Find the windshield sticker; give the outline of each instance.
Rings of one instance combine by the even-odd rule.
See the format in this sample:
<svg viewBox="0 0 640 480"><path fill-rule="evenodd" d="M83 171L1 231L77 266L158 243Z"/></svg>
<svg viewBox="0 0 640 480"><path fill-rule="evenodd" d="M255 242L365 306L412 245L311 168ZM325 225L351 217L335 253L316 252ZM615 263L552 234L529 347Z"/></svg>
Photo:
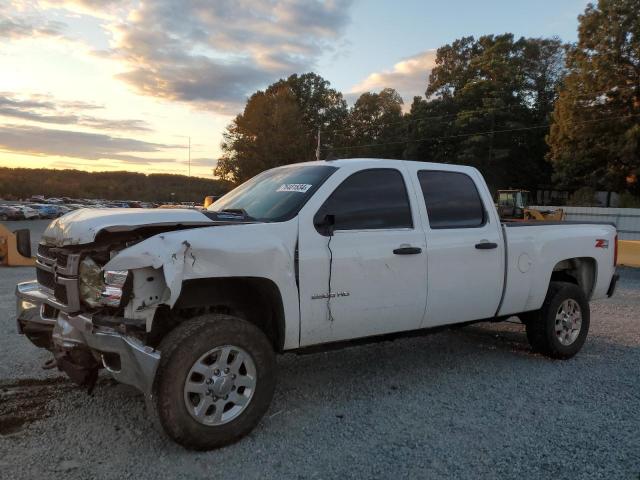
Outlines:
<svg viewBox="0 0 640 480"><path fill-rule="evenodd" d="M311 184L283 184L275 191L280 192L297 192L304 193L308 191L312 186Z"/></svg>

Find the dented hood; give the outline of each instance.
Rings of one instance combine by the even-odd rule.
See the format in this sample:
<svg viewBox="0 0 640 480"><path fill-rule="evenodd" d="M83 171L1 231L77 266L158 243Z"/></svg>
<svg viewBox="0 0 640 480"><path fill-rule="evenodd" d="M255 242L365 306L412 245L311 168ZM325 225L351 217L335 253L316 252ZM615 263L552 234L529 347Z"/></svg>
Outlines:
<svg viewBox="0 0 640 480"><path fill-rule="evenodd" d="M79 245L93 242L101 231L115 232L130 231L149 226L174 226L179 225L192 226L203 226L217 223L198 210L186 209L144 209L111 208L107 209L82 209L71 212L53 221L47 228L42 237L42 242L52 245L58 246Z"/></svg>

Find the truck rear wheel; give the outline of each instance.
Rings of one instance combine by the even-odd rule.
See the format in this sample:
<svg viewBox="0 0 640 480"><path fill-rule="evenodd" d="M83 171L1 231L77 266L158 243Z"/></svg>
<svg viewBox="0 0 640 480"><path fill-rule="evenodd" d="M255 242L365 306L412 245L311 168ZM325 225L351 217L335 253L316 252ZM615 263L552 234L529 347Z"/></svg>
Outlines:
<svg viewBox="0 0 640 480"><path fill-rule="evenodd" d="M523 314L520 319L525 323L528 340L534 351L541 353L552 358L567 359L577 354L584 344L588 333L590 322L589 305L585 295L579 286L569 282L551 282L543 305L540 310Z"/></svg>
<svg viewBox="0 0 640 480"><path fill-rule="evenodd" d="M265 334L254 325L242 319L226 315L212 314L192 319L178 326L164 338L159 347L161 359L154 385L153 405L160 424L166 433L178 443L189 449L206 450L218 448L235 442L251 431L258 423L269 407L275 389L276 373L275 353Z"/></svg>

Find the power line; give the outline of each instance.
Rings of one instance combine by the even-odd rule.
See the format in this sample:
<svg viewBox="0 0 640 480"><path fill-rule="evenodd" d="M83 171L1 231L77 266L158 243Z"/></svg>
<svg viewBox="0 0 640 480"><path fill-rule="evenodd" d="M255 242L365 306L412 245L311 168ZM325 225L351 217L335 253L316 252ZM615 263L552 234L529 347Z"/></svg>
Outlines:
<svg viewBox="0 0 640 480"><path fill-rule="evenodd" d="M492 113L519 108L527 109L528 107L522 103L499 108L495 107L478 108L471 110L461 110L455 113L431 116L432 115L421 116L406 114L403 120L392 122L376 123L376 127L406 124L427 120L439 120L447 118L451 118L460 116L464 114L487 113ZM634 86L625 86L621 87L615 86L605 91L591 94L575 95L572 98L597 98L601 96L628 90L640 90ZM325 135L353 130L353 126L339 129L324 129ZM315 128L306 132L312 134L317 133Z"/></svg>
<svg viewBox="0 0 640 480"><path fill-rule="evenodd" d="M376 123L375 127L406 124L424 120L434 120L460 116L461 114L472 113L479 113L501 111L512 109L514 105L505 107L499 108L483 108L471 110L463 110L458 112L445 115L429 116L415 116L411 115L411 118L406 118L400 121L392 122ZM333 129L324 130L325 134L330 133L335 133L347 131L352 131L354 127L347 127L349 128ZM308 133L313 133L317 130L309 130Z"/></svg>
<svg viewBox="0 0 640 480"><path fill-rule="evenodd" d="M514 128L510 129L494 130L479 132L422 138L381 143L338 147L326 147L325 150L348 150L352 149L373 147L380 146L394 145L413 142L419 142L431 140L436 140L469 137L483 135L502 133L508 133L546 128L554 125L549 123L534 126ZM602 122L612 120L617 120L636 117L640 117L640 114L632 114L624 116L611 117L575 122L566 123L565 125L576 125Z"/></svg>

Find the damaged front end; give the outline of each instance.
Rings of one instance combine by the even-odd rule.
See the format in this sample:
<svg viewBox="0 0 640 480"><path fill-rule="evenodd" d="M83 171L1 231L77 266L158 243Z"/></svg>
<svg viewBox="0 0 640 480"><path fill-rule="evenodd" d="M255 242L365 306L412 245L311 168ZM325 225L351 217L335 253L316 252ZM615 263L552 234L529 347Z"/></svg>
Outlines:
<svg viewBox="0 0 640 480"><path fill-rule="evenodd" d="M54 358L46 367L56 367L65 372L74 382L91 390L95 384L100 369L105 368L120 382L131 385L149 396L160 355L150 344L149 339L155 315L159 307L169 296L161 270L149 267L132 270L111 270L104 268L120 251L138 242L143 238L116 239L89 245L58 247L40 244L36 264L37 280L18 284L16 288L18 331L26 336L37 346L51 350Z"/></svg>

